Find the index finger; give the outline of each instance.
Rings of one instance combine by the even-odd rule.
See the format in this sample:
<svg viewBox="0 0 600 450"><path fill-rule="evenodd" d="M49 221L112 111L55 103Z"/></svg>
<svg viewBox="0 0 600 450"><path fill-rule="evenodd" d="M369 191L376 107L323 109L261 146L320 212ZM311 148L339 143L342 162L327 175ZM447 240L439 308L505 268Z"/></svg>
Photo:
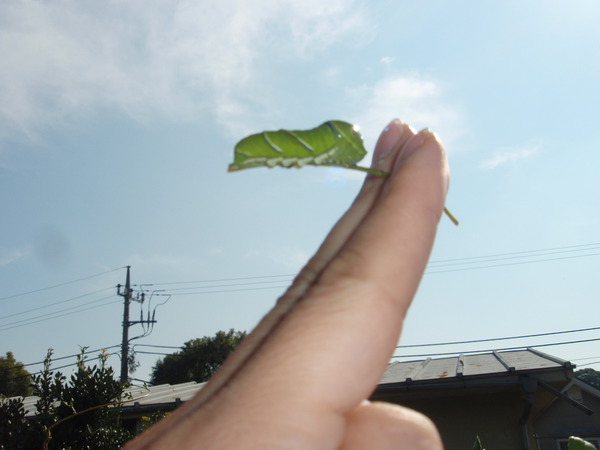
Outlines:
<svg viewBox="0 0 600 450"><path fill-rule="evenodd" d="M376 205L311 288L306 296L282 322L231 385L210 406L210 415L224 420L233 432L241 421L253 429L262 428L280 438L302 442L297 448L307 448L319 441L319 448L328 440L343 434L344 416L370 395L383 373L398 339L404 317L416 290L428 259L443 206L448 184L448 169L444 151L436 136L424 130L406 142L392 175Z"/></svg>
<svg viewBox="0 0 600 450"><path fill-rule="evenodd" d="M273 365L273 355L283 354L288 355L277 361L278 371L290 363L290 376L294 379L309 376L301 369L304 364L318 362L332 371L321 370L315 384L327 385L323 378L329 376L329 394L320 389L314 394L318 397L331 395L333 400L341 381L347 378L344 372L350 368L360 375L360 395L351 400L346 391L341 396L339 406L352 404L366 397L378 381L398 340L403 320L417 288L429 257L447 191L449 172L444 150L436 136L427 129L410 138L398 158L389 181L385 186L378 202L308 293L306 297L280 328L263 352ZM260 368L259 357L253 363Z"/></svg>

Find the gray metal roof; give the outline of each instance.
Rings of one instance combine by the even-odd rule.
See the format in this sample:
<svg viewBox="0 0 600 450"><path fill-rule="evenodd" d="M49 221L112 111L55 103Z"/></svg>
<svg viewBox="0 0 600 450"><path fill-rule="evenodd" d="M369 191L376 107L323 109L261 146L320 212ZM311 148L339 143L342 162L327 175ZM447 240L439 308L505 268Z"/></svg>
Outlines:
<svg viewBox="0 0 600 450"><path fill-rule="evenodd" d="M177 405L188 400L194 396L206 383L187 382L173 385L167 384L145 387L133 386L127 389L125 395L131 398L123 403L123 408L131 407L135 408L169 404Z"/></svg>
<svg viewBox="0 0 600 450"><path fill-rule="evenodd" d="M134 409L152 407L158 405L162 407L169 405L174 407L190 399L205 383L188 382L174 385L166 384L146 387L140 386L132 386L126 389L124 393L125 402L122 404L126 408L130 408ZM36 395L23 398L24 408L27 411L26 416L34 416L37 414L35 405L39 398Z"/></svg>
<svg viewBox="0 0 600 450"><path fill-rule="evenodd" d="M568 361L529 348L522 350L463 355L436 359L430 358L418 361L396 362L389 364L380 384L426 381L430 380L457 379L480 376L485 377L500 376L509 374L550 370L565 368L569 369L574 366Z"/></svg>
<svg viewBox="0 0 600 450"><path fill-rule="evenodd" d="M389 364L379 384L380 388L392 384L437 381L464 379L470 377L492 377L527 372L548 371L560 369L570 369L574 366L569 362L538 351L533 349L464 355L435 359L430 358L418 361L396 362ZM193 397L206 383L188 382L174 385L166 384L146 387L134 386L127 389L125 393L124 412L133 410L163 408L169 407L173 408ZM31 396L24 399L24 404L29 416L35 415L38 397Z"/></svg>

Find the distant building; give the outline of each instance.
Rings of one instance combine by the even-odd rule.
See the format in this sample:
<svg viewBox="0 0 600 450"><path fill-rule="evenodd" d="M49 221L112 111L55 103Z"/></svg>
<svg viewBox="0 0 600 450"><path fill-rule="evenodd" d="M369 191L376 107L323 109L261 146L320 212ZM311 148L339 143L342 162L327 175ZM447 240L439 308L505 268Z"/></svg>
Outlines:
<svg viewBox="0 0 600 450"><path fill-rule="evenodd" d="M406 362L392 362L370 399L401 404L426 414L437 424L446 450L470 450L477 435L487 450L567 450L567 437L574 435L584 438L600 448L600 391L574 377L572 363L529 348L525 350L494 352ZM124 403L122 419L132 424L157 411L170 411L191 398L205 383L190 382L176 385L162 385L145 388L133 387L128 390L131 400ZM25 408L35 412L36 397L26 397Z"/></svg>
<svg viewBox="0 0 600 450"><path fill-rule="evenodd" d="M371 399L401 404L424 413L436 423L447 450L471 449L477 435L486 450L566 450L566 440L572 434L598 444L600 433L600 391L574 378L572 363L529 348L524 350L486 353L410 362L399 362L390 364Z"/></svg>

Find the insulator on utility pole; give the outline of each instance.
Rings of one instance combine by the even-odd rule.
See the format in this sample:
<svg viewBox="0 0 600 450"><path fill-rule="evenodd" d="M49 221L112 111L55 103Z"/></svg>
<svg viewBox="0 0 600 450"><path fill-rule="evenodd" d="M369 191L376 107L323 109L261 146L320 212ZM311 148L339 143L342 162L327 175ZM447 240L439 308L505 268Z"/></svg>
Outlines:
<svg viewBox="0 0 600 450"><path fill-rule="evenodd" d="M140 312L140 321L129 321L129 306L132 300L139 301L142 305L146 296L142 291L141 300L138 298L132 298L133 290L131 289L130 274L130 270L131 266L127 266L126 282L122 293L121 290L122 285L118 284L117 287L117 294L124 298L122 342L121 347L121 364L120 381L124 383L128 381L129 355L129 327L136 324L154 324L156 321L153 314L152 320L143 320L142 312Z"/></svg>

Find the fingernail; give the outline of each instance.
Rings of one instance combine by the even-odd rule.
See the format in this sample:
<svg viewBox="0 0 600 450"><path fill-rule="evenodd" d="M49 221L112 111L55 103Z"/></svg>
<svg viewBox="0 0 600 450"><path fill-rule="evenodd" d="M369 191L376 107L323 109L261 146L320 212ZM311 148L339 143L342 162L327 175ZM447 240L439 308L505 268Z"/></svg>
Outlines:
<svg viewBox="0 0 600 450"><path fill-rule="evenodd" d="M420 149L428 138L432 137L437 140L436 136L429 128L425 128L413 136L404 146L401 150L396 160L393 168L392 173L398 170L407 159L419 149Z"/></svg>
<svg viewBox="0 0 600 450"><path fill-rule="evenodd" d="M375 168L382 165L390 154L396 147L404 131L404 125L400 120L394 119L385 127L380 135L374 150L371 167Z"/></svg>

